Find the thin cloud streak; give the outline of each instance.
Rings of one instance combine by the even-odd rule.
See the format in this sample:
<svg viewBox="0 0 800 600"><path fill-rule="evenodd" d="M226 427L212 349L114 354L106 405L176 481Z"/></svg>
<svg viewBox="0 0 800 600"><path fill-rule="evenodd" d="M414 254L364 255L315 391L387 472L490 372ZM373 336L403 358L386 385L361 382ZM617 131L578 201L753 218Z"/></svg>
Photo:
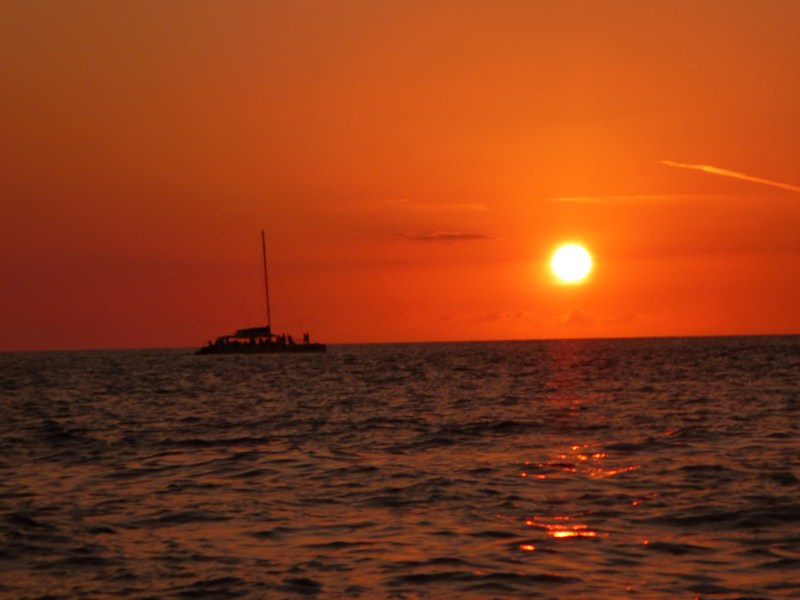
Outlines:
<svg viewBox="0 0 800 600"><path fill-rule="evenodd" d="M418 201L400 198L375 201L361 201L349 202L339 206L338 210L381 211L400 211L414 213L467 212L487 212L491 211L485 204L477 203L442 203Z"/></svg>
<svg viewBox="0 0 800 600"><path fill-rule="evenodd" d="M770 186L795 192L800 192L800 186L783 183L753 176L730 170L707 165L700 165L680 163L663 159L660 163L671 167L695 170L726 177L734 178Z"/></svg>
<svg viewBox="0 0 800 600"><path fill-rule="evenodd" d="M408 199L400 199L396 200L387 200L383 202L384 206L390 206L405 209L426 212L453 211L478 212L484 212L489 210L485 204L477 203L442 203L415 201Z"/></svg>
<svg viewBox="0 0 800 600"><path fill-rule="evenodd" d="M643 194L639 195L603 196L565 196L552 198L548 199L553 202L568 203L604 203L615 202L613 203L656 201L672 200L685 197L692 198L706 195L688 194Z"/></svg>

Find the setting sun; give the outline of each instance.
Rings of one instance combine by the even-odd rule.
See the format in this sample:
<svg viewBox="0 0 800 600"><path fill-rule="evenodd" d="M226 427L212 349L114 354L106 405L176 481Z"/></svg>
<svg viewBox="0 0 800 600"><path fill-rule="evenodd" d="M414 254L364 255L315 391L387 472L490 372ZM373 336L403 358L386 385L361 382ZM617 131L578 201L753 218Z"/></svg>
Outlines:
<svg viewBox="0 0 800 600"><path fill-rule="evenodd" d="M576 244L567 244L558 248L551 259L551 267L556 276L562 281L568 283L577 283L583 280L592 269L592 260L591 256L587 250L581 246Z"/></svg>

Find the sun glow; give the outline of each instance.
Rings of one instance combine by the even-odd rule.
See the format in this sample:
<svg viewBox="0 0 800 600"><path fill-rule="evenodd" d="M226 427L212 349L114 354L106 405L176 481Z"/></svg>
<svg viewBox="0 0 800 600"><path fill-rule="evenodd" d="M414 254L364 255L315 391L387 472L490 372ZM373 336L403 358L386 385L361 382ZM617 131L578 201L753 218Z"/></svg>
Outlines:
<svg viewBox="0 0 800 600"><path fill-rule="evenodd" d="M578 283L585 279L592 268L592 260L591 256L587 250L581 246L576 244L567 244L559 247L553 255L551 261L551 267L556 276L562 281L566 283Z"/></svg>

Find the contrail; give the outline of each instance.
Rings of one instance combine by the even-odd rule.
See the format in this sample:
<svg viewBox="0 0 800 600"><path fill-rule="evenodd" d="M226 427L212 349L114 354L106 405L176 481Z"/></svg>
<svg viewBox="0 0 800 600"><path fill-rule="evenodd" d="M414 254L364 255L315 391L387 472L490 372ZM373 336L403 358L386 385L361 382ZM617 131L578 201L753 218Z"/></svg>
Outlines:
<svg viewBox="0 0 800 600"><path fill-rule="evenodd" d="M659 163L672 167L696 170L718 175L762 184L795 192L800 192L800 186L797 186L752 176L738 172L707 165L699 165L679 163L667 160L663 160Z"/></svg>

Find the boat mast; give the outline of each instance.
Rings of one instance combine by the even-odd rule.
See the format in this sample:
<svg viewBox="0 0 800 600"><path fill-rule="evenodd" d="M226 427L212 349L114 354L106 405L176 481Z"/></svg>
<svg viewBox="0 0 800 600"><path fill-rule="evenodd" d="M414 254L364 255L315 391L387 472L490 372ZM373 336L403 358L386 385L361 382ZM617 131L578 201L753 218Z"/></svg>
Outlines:
<svg viewBox="0 0 800 600"><path fill-rule="evenodd" d="M266 325L267 329L271 331L271 323L270 310L269 293L267 271L266 253L265 236L264 230L261 231L262 243L262 249L263 265L264 275L265 291L266 307L267 321Z"/></svg>

